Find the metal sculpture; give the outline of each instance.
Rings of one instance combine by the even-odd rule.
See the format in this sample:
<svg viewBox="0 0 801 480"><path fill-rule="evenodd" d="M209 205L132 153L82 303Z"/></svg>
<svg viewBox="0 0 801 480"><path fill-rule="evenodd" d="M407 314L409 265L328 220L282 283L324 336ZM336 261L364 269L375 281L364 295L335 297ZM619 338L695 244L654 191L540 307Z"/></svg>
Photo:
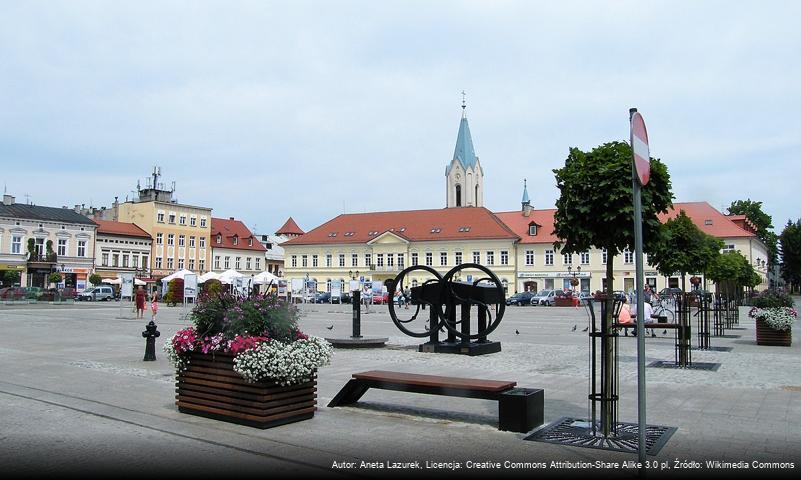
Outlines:
<svg viewBox="0 0 801 480"><path fill-rule="evenodd" d="M429 337L429 341L419 346L419 351L426 352L466 354L472 356L499 352L501 348L500 342L488 341L487 336L499 326L505 312L505 293L499 278L487 268L476 263L466 263L455 267L442 276L431 267L420 265L411 266L400 272L393 282L393 287L412 302L417 307L411 317L405 319L400 317L393 302L389 302L389 313L394 323L403 333L416 338ZM434 277L420 285L407 288L404 281L413 271L424 271ZM486 275L471 282L456 281L462 270L477 270ZM427 306L429 310L428 320L416 322L420 314ZM474 330L471 318L471 312L474 306L477 311L477 319ZM440 341L440 332L447 333L447 339Z"/></svg>

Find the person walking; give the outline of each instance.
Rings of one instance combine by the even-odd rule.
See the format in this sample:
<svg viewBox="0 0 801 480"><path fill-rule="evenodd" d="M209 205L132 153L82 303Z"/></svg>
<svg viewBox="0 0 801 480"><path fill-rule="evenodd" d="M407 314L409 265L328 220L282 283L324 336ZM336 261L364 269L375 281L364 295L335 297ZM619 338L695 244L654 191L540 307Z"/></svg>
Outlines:
<svg viewBox="0 0 801 480"><path fill-rule="evenodd" d="M136 318L143 318L144 310L145 310L146 296L144 289L140 285L136 291L135 298L136 314Z"/></svg>
<svg viewBox="0 0 801 480"><path fill-rule="evenodd" d="M152 316L151 320L155 322L156 317L158 309L158 293L154 291L151 303L151 308Z"/></svg>

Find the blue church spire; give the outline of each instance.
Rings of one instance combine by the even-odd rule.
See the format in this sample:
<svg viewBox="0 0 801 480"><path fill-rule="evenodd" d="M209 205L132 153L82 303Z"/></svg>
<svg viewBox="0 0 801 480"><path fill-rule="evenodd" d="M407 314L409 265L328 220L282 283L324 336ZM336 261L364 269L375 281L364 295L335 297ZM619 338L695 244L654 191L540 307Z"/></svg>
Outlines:
<svg viewBox="0 0 801 480"><path fill-rule="evenodd" d="M527 191L526 180L524 177L524 188L523 195L521 203L525 206L526 205L530 205L530 199Z"/></svg>
<svg viewBox="0 0 801 480"><path fill-rule="evenodd" d="M476 169L476 158L468 122L466 115L466 107L465 94L463 90L462 94L463 98L462 105L463 112L458 133L453 159L459 161L466 170L468 167Z"/></svg>

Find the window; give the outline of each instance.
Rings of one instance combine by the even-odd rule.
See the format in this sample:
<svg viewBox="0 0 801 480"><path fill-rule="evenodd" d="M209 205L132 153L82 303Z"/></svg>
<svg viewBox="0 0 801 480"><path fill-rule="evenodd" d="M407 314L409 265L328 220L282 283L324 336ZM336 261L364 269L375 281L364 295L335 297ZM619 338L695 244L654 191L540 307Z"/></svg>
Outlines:
<svg viewBox="0 0 801 480"><path fill-rule="evenodd" d="M473 263L480 264L480 252L478 251L473 251L472 253L473 259Z"/></svg>
<svg viewBox="0 0 801 480"><path fill-rule="evenodd" d="M12 254L17 254L21 253L22 236L12 236L11 251Z"/></svg>
<svg viewBox="0 0 801 480"><path fill-rule="evenodd" d="M155 268L157 269L161 269L162 267L162 257L156 257L155 260Z"/></svg>
<svg viewBox="0 0 801 480"><path fill-rule="evenodd" d="M606 265L608 257L608 252L606 248L603 248L602 251L602 264Z"/></svg>
<svg viewBox="0 0 801 480"><path fill-rule="evenodd" d="M735 252L735 245L733 244L727 244L722 248L721 253Z"/></svg>
<svg viewBox="0 0 801 480"><path fill-rule="evenodd" d="M308 255L302 255L301 258L301 266L304 267L308 267Z"/></svg>
<svg viewBox="0 0 801 480"><path fill-rule="evenodd" d="M179 235L179 247L184 247L185 245L185 235Z"/></svg>
<svg viewBox="0 0 801 480"><path fill-rule="evenodd" d="M156 244L158 245L162 245L163 243L163 233L157 233L156 236Z"/></svg>
<svg viewBox="0 0 801 480"><path fill-rule="evenodd" d="M216 237L216 242L217 244L221 244L222 238L222 237L219 233Z"/></svg>
<svg viewBox="0 0 801 480"><path fill-rule="evenodd" d="M220 256L215 256L214 259L214 269L220 269Z"/></svg>
<svg viewBox="0 0 801 480"><path fill-rule="evenodd" d="M129 255L127 254L123 254L122 257L122 267L126 268L128 267L129 259Z"/></svg>
<svg viewBox="0 0 801 480"><path fill-rule="evenodd" d="M176 217L175 213L170 213L169 216L169 223L171 224L175 224ZM168 261L169 263L169 260Z"/></svg>
<svg viewBox="0 0 801 480"><path fill-rule="evenodd" d="M581 252L580 257L580 261L582 265L588 265L590 262L590 255L589 251L585 252Z"/></svg>
<svg viewBox="0 0 801 480"><path fill-rule="evenodd" d="M139 257L136 255L132 255L131 260L131 266L134 268L138 268L138 261Z"/></svg>
<svg viewBox="0 0 801 480"><path fill-rule="evenodd" d="M185 215L181 215L179 218L179 224L182 225L186 225L186 217Z"/></svg>
<svg viewBox="0 0 801 480"><path fill-rule="evenodd" d="M416 252L412 252L411 255L411 265L414 266L418 265L418 253Z"/></svg>
<svg viewBox="0 0 801 480"><path fill-rule="evenodd" d="M486 254L486 264L489 265L494 265L494 251L487 251Z"/></svg>
<svg viewBox="0 0 801 480"><path fill-rule="evenodd" d="M440 265L442 266L446 266L448 263L448 256L447 252L440 252Z"/></svg>
<svg viewBox="0 0 801 480"><path fill-rule="evenodd" d="M233 245L238 245L238 238L239 237L235 236L233 238Z"/></svg>
<svg viewBox="0 0 801 480"><path fill-rule="evenodd" d="M462 253L461 251L457 251L454 255L455 255L455 259L454 264L457 265L461 265L462 261Z"/></svg>
<svg viewBox="0 0 801 480"><path fill-rule="evenodd" d="M179 258L178 261L178 268L179 270L183 270L184 268L184 260L183 258Z"/></svg>
<svg viewBox="0 0 801 480"><path fill-rule="evenodd" d="M255 260L255 269L257 270L261 270L260 265L260 260L261 259L257 258Z"/></svg>
<svg viewBox="0 0 801 480"><path fill-rule="evenodd" d="M170 258L167 258L167 269L172 270L174 266L174 260L172 257L168 257Z"/></svg>
<svg viewBox="0 0 801 480"><path fill-rule="evenodd" d="M389 267L393 267L394 265L394 254L390 253L388 253L387 256L387 266Z"/></svg>
<svg viewBox="0 0 801 480"><path fill-rule="evenodd" d="M529 235L532 236L536 236L537 234L537 228L538 228L536 224L530 224L529 227Z"/></svg>
<svg viewBox="0 0 801 480"><path fill-rule="evenodd" d="M157 222L160 223L164 223L164 219L165 215L163 212L158 212L157 217Z"/></svg>
<svg viewBox="0 0 801 480"><path fill-rule="evenodd" d="M546 250L545 253L545 265L553 265L554 263L554 250Z"/></svg>
<svg viewBox="0 0 801 480"><path fill-rule="evenodd" d="M199 262L199 269L202 273L205 269L205 259L200 259Z"/></svg>
<svg viewBox="0 0 801 480"><path fill-rule="evenodd" d="M632 264L633 262L633 251L632 253L628 247L624 250L624 263L628 264Z"/></svg>
<svg viewBox="0 0 801 480"><path fill-rule="evenodd" d="M332 267L332 254L326 254L326 267Z"/></svg>
<svg viewBox="0 0 801 480"><path fill-rule="evenodd" d="M312 254L312 267L317 267L318 265L318 255L314 254L313 256Z"/></svg>
<svg viewBox="0 0 801 480"><path fill-rule="evenodd" d="M194 248L195 246L195 241L196 237L194 236L190 236L189 239L189 246L190 248Z"/></svg>
<svg viewBox="0 0 801 480"><path fill-rule="evenodd" d="M230 268L230 256L225 256L224 259L224 269L226 269L226 270Z"/></svg>
<svg viewBox="0 0 801 480"><path fill-rule="evenodd" d="M365 253L365 266L369 268L372 268L372 265L371 254L367 253L366 255Z"/></svg>
<svg viewBox="0 0 801 480"><path fill-rule="evenodd" d="M102 255L102 266L108 266L109 256L108 252L103 252Z"/></svg>
<svg viewBox="0 0 801 480"><path fill-rule="evenodd" d="M253 246L253 240L254 239L250 238L248 240L248 246Z"/></svg>
<svg viewBox="0 0 801 480"><path fill-rule="evenodd" d="M238 256L236 257L235 258L235 269L238 270L241 268L241 263L240 265L241 259L242 258Z"/></svg>
<svg viewBox="0 0 801 480"><path fill-rule="evenodd" d="M345 254L339 254L339 266L341 267L345 267Z"/></svg>
<svg viewBox="0 0 801 480"><path fill-rule="evenodd" d="M563 265L572 265L572 254L568 253L563 253Z"/></svg>
<svg viewBox="0 0 801 480"><path fill-rule="evenodd" d="M501 251L500 254L500 264L503 265L508 265L509 263L509 256L508 251Z"/></svg>
<svg viewBox="0 0 801 480"><path fill-rule="evenodd" d="M404 254L402 253L397 254L398 266L399 269L403 269L404 267Z"/></svg>
<svg viewBox="0 0 801 480"><path fill-rule="evenodd" d="M197 220L195 216L191 216L190 219L190 226L195 227L197 222L195 221Z"/></svg>
<svg viewBox="0 0 801 480"><path fill-rule="evenodd" d="M433 266L433 256L432 252L426 252L425 257L425 262L426 266Z"/></svg>
<svg viewBox="0 0 801 480"><path fill-rule="evenodd" d="M194 259L190 259L188 262L188 268L190 271L194 271Z"/></svg>
<svg viewBox="0 0 801 480"><path fill-rule="evenodd" d="M383 254L379 254L381 253L377 254L376 255L376 263L377 267L383 267L384 263L384 259Z"/></svg>
<svg viewBox="0 0 801 480"><path fill-rule="evenodd" d="M58 239L57 255L62 256L66 256L67 254L67 240L65 239Z"/></svg>
<svg viewBox="0 0 801 480"><path fill-rule="evenodd" d="M144 255L142 257L142 266L143 268L147 268L148 264L148 256Z"/></svg>
<svg viewBox="0 0 801 480"><path fill-rule="evenodd" d="M358 265L358 254L355 254L355 253L351 255L351 266L353 267L357 267Z"/></svg>
<svg viewBox="0 0 801 480"><path fill-rule="evenodd" d="M200 226L201 228L205 228L206 226L206 217L201 217L200 222Z"/></svg>
<svg viewBox="0 0 801 480"><path fill-rule="evenodd" d="M528 265L534 265L534 251L532 250L526 250L525 253L525 264Z"/></svg>
<svg viewBox="0 0 801 480"><path fill-rule="evenodd" d="M200 237L199 240L199 247L201 248L205 248L206 244L206 238L204 237Z"/></svg>
<svg viewBox="0 0 801 480"><path fill-rule="evenodd" d="M167 245L170 246L174 246L174 234L168 234L167 241Z"/></svg>
<svg viewBox="0 0 801 480"><path fill-rule="evenodd" d="M87 251L86 252L87 241L85 240L78 240L77 245L77 256L80 257L86 257Z"/></svg>

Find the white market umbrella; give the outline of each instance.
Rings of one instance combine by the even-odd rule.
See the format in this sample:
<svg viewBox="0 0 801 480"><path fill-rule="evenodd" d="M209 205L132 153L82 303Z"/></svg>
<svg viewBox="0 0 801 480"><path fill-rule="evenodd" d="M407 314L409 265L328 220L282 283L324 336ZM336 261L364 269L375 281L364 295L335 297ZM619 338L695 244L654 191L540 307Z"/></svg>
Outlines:
<svg viewBox="0 0 801 480"><path fill-rule="evenodd" d="M145 286L146 284L147 283L137 278L134 279L134 284L138 286Z"/></svg>
<svg viewBox="0 0 801 480"><path fill-rule="evenodd" d="M118 278L113 278L115 279L109 278L103 278L102 280L101 278L101 283L117 285L121 284L121 280Z"/></svg>
<svg viewBox="0 0 801 480"><path fill-rule="evenodd" d="M181 270L176 272L162 279L163 282L168 282L174 279L179 278L183 280L186 275L189 274L194 274L194 272L184 269Z"/></svg>
<svg viewBox="0 0 801 480"><path fill-rule="evenodd" d="M219 280L220 275L215 272L210 271L202 275L198 278L198 283L204 283L209 280Z"/></svg>
<svg viewBox="0 0 801 480"><path fill-rule="evenodd" d="M258 285L264 285L272 283L277 284L278 282L278 277L268 271L264 271L254 276L254 283Z"/></svg>
<svg viewBox="0 0 801 480"><path fill-rule="evenodd" d="M230 269L225 271L219 276L218 280L225 284L231 284L235 278L245 277L245 275L233 269Z"/></svg>

